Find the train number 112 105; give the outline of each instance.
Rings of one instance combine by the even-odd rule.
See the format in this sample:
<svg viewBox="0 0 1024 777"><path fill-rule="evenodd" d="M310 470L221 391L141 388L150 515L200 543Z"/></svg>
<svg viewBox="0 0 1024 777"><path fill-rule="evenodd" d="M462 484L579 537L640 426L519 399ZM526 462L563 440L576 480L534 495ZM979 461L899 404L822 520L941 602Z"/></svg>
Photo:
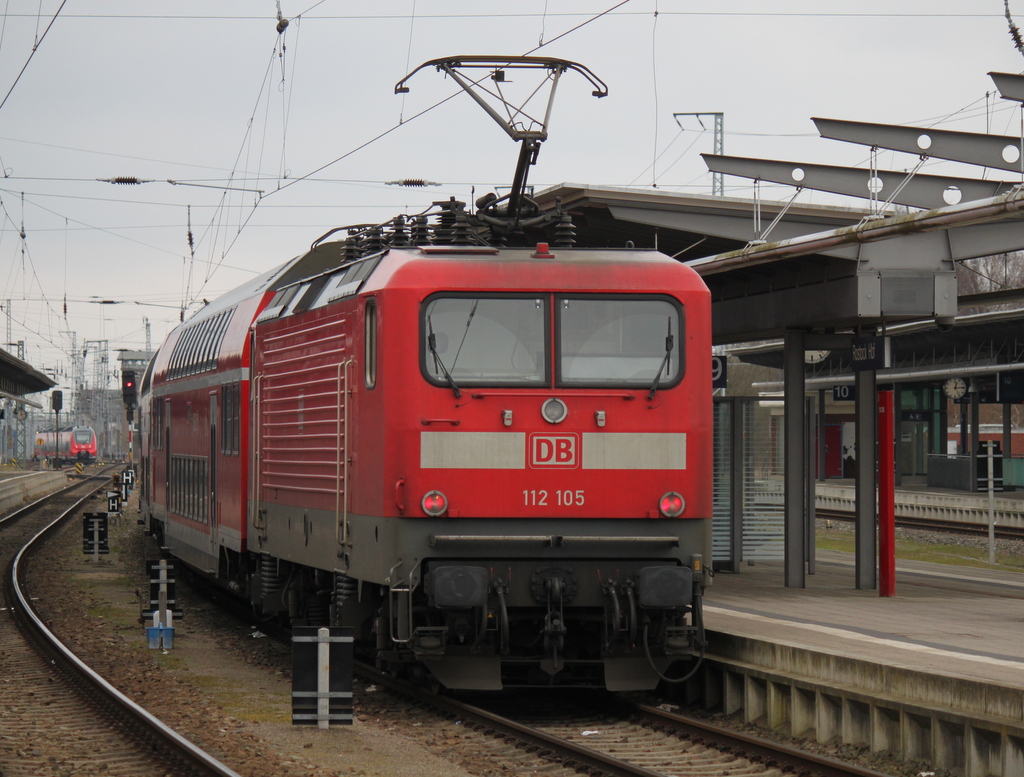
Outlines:
<svg viewBox="0 0 1024 777"><path fill-rule="evenodd" d="M582 506L585 502L585 497L584 490L580 489L578 490L556 490L553 492L554 502L557 506ZM546 490L523 490L524 505L529 506L548 506L549 492Z"/></svg>

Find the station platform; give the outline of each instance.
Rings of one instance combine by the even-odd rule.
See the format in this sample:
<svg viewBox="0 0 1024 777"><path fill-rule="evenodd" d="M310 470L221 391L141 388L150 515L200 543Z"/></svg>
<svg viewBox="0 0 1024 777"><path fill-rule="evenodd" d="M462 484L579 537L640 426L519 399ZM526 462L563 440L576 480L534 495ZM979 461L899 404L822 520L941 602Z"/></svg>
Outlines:
<svg viewBox="0 0 1024 777"><path fill-rule="evenodd" d="M877 590L856 590L854 561L851 554L820 550L816 552L815 574L806 576L806 589L785 588L783 562L764 562L742 567L740 573L717 573L705 596L705 622L709 629L813 649L871 661L884 660L885 664L1024 689L1024 574L910 561L897 561L896 597L879 597Z"/></svg>
<svg viewBox="0 0 1024 777"><path fill-rule="evenodd" d="M47 472L28 472L16 470L11 470L0 475L0 513L5 513L54 490L65 484L67 479L65 473L59 471Z"/></svg>
<svg viewBox="0 0 1024 777"><path fill-rule="evenodd" d="M856 590L853 554L817 551L814 575L807 575L804 590L784 587L784 562L759 562L736 573L717 573L705 596L705 619L709 640L703 702L756 724L825 742L835 740L898 753L908 759L919 759L962 775L1024 775L1024 574L920 562L897 561L896 597L879 597L877 590Z"/></svg>

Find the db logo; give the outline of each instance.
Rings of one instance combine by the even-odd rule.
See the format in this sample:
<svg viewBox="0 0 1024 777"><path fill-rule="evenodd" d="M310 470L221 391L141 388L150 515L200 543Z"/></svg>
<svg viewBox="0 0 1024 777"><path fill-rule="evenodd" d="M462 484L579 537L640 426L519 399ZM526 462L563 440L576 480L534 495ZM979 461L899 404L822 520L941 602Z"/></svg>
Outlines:
<svg viewBox="0 0 1024 777"><path fill-rule="evenodd" d="M533 435L531 439L531 467L575 467L577 463L578 437L574 435Z"/></svg>

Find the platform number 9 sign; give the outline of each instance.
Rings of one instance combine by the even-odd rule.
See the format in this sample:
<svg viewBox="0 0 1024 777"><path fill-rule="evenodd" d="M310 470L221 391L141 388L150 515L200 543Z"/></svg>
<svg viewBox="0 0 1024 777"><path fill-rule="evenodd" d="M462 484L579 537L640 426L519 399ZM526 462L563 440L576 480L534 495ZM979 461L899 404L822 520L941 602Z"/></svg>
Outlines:
<svg viewBox="0 0 1024 777"><path fill-rule="evenodd" d="M712 379L713 389L727 388L727 356L723 355L712 355Z"/></svg>

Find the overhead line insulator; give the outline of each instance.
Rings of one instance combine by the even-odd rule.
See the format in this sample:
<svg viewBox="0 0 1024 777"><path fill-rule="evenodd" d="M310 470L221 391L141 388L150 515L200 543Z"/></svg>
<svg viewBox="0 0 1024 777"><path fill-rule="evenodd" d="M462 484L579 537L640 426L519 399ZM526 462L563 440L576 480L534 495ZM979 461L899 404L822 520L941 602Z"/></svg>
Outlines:
<svg viewBox="0 0 1024 777"><path fill-rule="evenodd" d="M108 179L96 179L99 181L119 185L139 185L145 183L154 182L149 180L140 179L134 176L119 176Z"/></svg>
<svg viewBox="0 0 1024 777"><path fill-rule="evenodd" d="M398 180L386 182L386 185L394 185L408 187L415 187L417 188L429 186L437 186L441 185L440 183L426 180L424 179L400 179Z"/></svg>

